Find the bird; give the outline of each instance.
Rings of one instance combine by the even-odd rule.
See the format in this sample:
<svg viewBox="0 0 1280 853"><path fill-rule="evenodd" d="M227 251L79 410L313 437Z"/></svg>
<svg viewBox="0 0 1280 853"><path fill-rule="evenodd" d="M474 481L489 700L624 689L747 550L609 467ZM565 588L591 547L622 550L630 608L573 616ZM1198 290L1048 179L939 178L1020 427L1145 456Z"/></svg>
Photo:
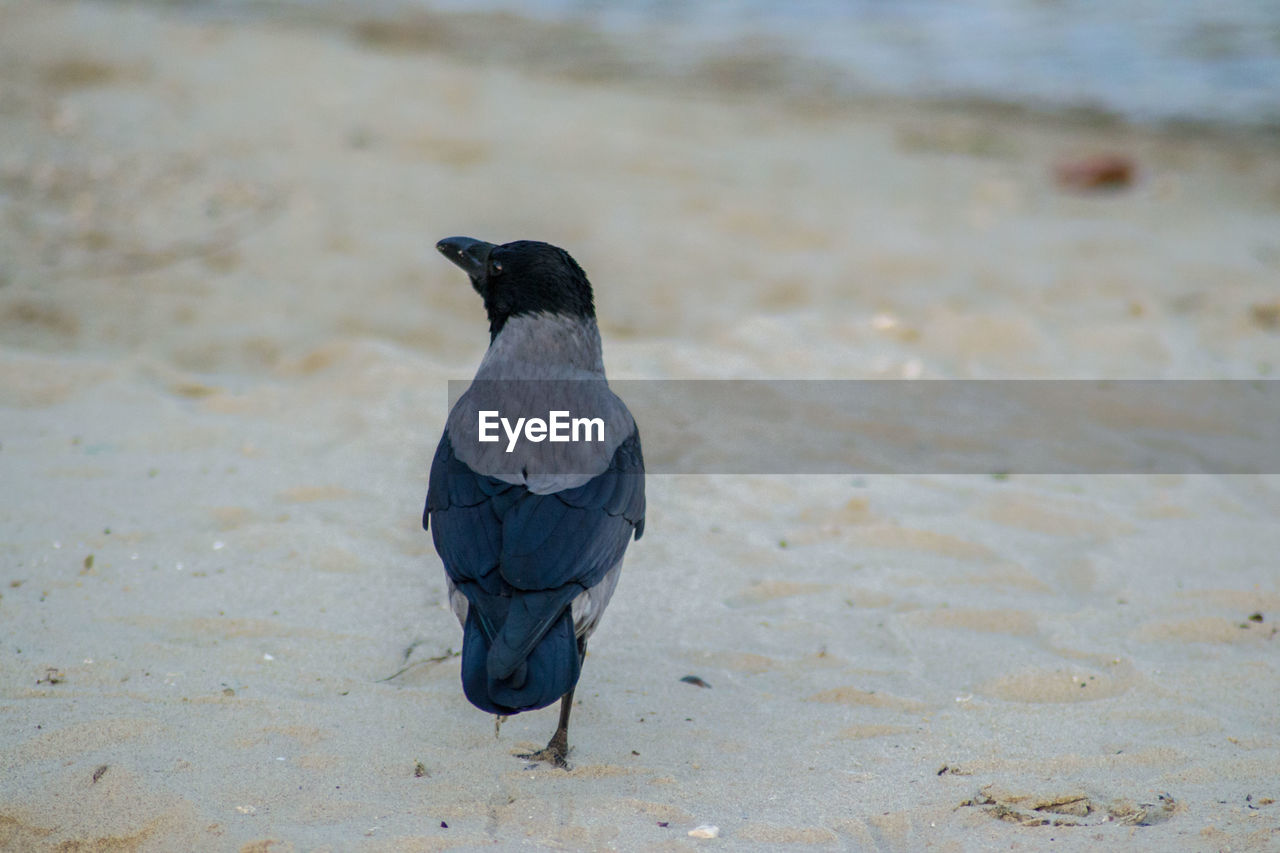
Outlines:
<svg viewBox="0 0 1280 853"><path fill-rule="evenodd" d="M471 383L450 411L430 469L423 523L444 566L449 603L463 628L461 678L465 696L477 708L502 718L560 702L558 726L543 750L518 756L567 769L569 718L589 639L614 593L628 545L645 530L644 464L638 428L627 406L608 388L592 288L584 271L566 250L544 242L523 240L498 245L468 237L451 237L438 241L436 249L465 272L482 299L489 323L490 342ZM541 440L528 421L557 413L579 415L588 425L572 440ZM503 428L483 439L486 413L491 427L501 415Z"/></svg>

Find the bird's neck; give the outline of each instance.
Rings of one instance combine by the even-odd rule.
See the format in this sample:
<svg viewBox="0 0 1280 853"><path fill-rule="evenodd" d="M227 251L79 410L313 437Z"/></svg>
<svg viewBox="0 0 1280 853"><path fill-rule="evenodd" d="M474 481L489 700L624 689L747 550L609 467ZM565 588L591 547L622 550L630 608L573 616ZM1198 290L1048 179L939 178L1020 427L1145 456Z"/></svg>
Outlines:
<svg viewBox="0 0 1280 853"><path fill-rule="evenodd" d="M477 371L475 379L543 379L604 378L604 371L600 336L595 319L551 313L536 313L510 317L492 341Z"/></svg>

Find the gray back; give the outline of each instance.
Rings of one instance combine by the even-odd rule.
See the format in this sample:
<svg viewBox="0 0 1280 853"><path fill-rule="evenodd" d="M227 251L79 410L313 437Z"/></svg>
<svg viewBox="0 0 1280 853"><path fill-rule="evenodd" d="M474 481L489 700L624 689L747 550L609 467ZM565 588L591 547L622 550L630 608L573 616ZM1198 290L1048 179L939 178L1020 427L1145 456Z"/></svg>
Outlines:
<svg viewBox="0 0 1280 853"><path fill-rule="evenodd" d="M471 385L451 410L446 426L456 457L476 472L547 494L580 486L604 471L621 443L635 431L635 424L624 403L609 390L602 362L600 336L595 321L550 314L534 314L511 318L492 342ZM483 442L478 439L481 411L498 412L513 428L520 417L548 419L551 411L567 412L569 418L598 419L603 422L603 440L553 441L532 442L522 434L513 446L504 427L496 428L497 441ZM598 430L582 429L578 437L598 437Z"/></svg>

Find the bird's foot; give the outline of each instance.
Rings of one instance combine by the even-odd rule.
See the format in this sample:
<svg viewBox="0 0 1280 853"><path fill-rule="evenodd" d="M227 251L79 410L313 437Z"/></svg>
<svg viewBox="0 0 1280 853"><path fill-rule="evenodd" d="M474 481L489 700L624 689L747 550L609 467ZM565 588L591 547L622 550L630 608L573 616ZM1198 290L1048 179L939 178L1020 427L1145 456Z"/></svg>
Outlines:
<svg viewBox="0 0 1280 853"><path fill-rule="evenodd" d="M560 769L568 770L569 766L567 762L568 748L567 735L558 731L544 749L533 753L517 754L518 758L532 762L547 762Z"/></svg>

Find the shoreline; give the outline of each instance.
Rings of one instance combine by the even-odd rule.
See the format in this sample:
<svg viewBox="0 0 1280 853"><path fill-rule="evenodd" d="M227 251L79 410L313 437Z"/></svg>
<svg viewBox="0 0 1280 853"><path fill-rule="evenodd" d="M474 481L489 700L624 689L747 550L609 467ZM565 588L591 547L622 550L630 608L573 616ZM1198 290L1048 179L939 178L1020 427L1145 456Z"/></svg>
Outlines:
<svg viewBox="0 0 1280 853"><path fill-rule="evenodd" d="M1236 143L1268 150L1280 147L1280 118L1270 124L1221 121L1181 116L1138 121L1118 111L1094 105L1008 100L977 94L908 94L857 90L850 81L836 82L842 71L744 35L731 43L712 45L703 57L650 56L627 44L653 34L645 31L611 32L590 25L496 10L472 12L431 10L403 0L361 4L359 11L340 1L273 6L209 3L165 10L194 22L238 27L255 22L337 36L374 51L432 54L451 58L479 68L496 65L582 84L630 88L640 94L663 94L716 100L731 97L765 100L775 107L796 106L799 111L913 113L926 112L945 118L964 116L982 121L1049 122L1061 131L1126 131L1182 140L1190 138L1222 144ZM90 0L108 4L120 2L165 9L163 0Z"/></svg>

